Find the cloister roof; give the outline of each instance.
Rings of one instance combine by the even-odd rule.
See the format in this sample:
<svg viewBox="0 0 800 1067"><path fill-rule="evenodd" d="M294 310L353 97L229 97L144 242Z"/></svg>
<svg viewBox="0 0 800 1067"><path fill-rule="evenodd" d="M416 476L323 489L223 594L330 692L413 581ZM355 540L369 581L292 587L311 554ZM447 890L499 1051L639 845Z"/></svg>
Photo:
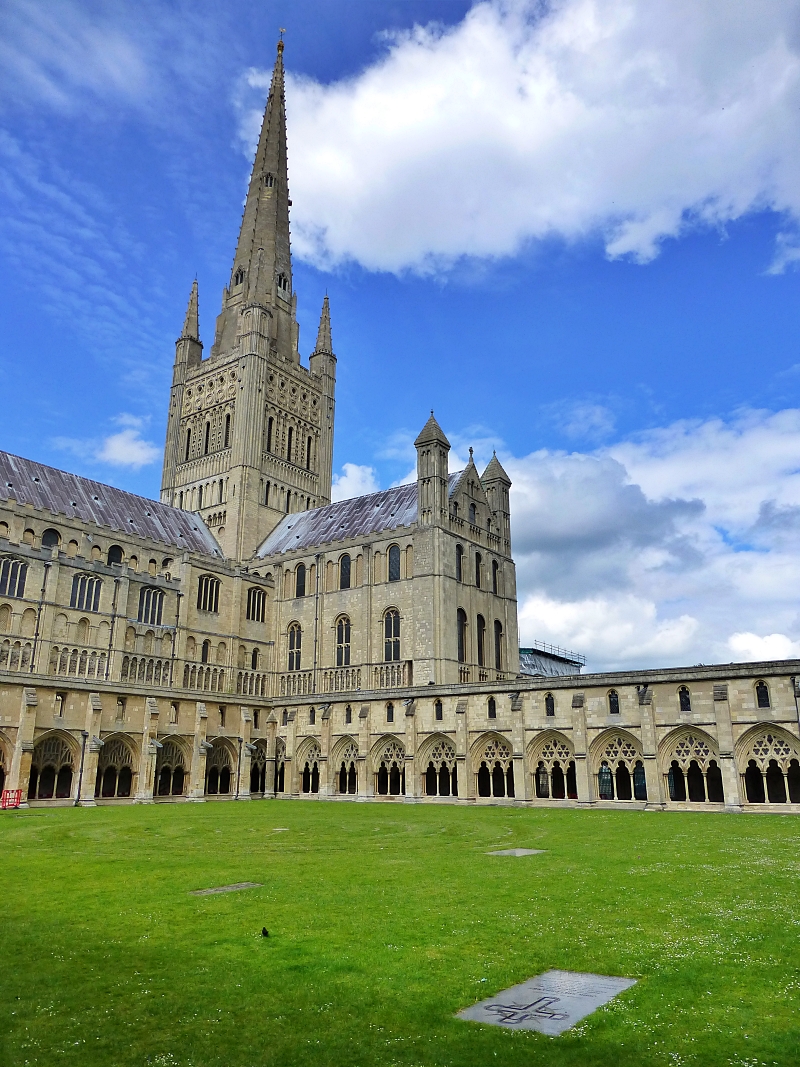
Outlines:
<svg viewBox="0 0 800 1067"><path fill-rule="evenodd" d="M0 502L13 498L18 502L59 515L97 524L118 532L158 541L180 549L221 557L222 553L215 539L199 515L189 512L30 460L0 451Z"/></svg>

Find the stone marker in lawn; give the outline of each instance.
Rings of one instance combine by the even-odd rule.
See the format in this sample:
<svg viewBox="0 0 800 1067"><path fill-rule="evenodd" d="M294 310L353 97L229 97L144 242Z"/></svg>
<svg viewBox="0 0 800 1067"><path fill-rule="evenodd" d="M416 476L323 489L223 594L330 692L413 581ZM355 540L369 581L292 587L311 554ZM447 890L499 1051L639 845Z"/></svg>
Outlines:
<svg viewBox="0 0 800 1067"><path fill-rule="evenodd" d="M208 895L232 892L252 888L262 887L262 883L242 882L224 886L198 890L194 891L190 891L192 895Z"/></svg>
<svg viewBox="0 0 800 1067"><path fill-rule="evenodd" d="M637 982L633 979L558 970L551 970L500 993L458 1013L457 1018L516 1029L535 1030L550 1036L557 1036Z"/></svg>
<svg viewBox="0 0 800 1067"><path fill-rule="evenodd" d="M531 855L541 854L547 850L519 848L510 848L512 849L507 849L488 852L487 855L496 856L504 856L519 857Z"/></svg>

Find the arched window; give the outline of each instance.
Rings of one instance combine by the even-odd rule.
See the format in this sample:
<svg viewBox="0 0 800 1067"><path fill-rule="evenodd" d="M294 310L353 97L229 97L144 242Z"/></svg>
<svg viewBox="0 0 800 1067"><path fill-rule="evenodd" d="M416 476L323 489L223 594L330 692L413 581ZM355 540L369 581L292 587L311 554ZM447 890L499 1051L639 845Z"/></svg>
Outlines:
<svg viewBox="0 0 800 1067"><path fill-rule="evenodd" d="M289 426L287 436L287 450L286 457L288 462L292 462L293 444L293 428Z"/></svg>
<svg viewBox="0 0 800 1067"><path fill-rule="evenodd" d="M288 299L289 287L289 283L288 276L284 273L280 273L277 278L277 284L278 294L284 299Z"/></svg>
<svg viewBox="0 0 800 1067"><path fill-rule="evenodd" d="M488 718L496 719L497 715L497 711L496 700L494 697L489 697L488 702Z"/></svg>
<svg viewBox="0 0 800 1067"><path fill-rule="evenodd" d="M138 617L138 621L147 624L161 626L162 618L164 595L163 591L150 586L143 586L140 591Z"/></svg>
<svg viewBox="0 0 800 1067"><path fill-rule="evenodd" d="M199 578L198 587L197 609L202 611L212 613L218 613L219 607L219 601L220 581L216 578L210 575L203 575Z"/></svg>
<svg viewBox="0 0 800 1067"><path fill-rule="evenodd" d="M253 648L251 655L251 670L256 672L259 668L259 652L258 648Z"/></svg>
<svg viewBox="0 0 800 1067"><path fill-rule="evenodd" d="M270 487L270 483L268 480L265 484L264 503L267 507L269 505Z"/></svg>
<svg viewBox="0 0 800 1067"><path fill-rule="evenodd" d="M311 469L311 458L312 438L309 436L306 443L306 469L309 470Z"/></svg>
<svg viewBox="0 0 800 1067"><path fill-rule="evenodd" d="M499 587L498 584L498 580L499 566L497 560L492 560L492 592L497 596Z"/></svg>
<svg viewBox="0 0 800 1067"><path fill-rule="evenodd" d="M41 546L44 548L48 548L59 547L61 539L59 532L52 528L48 528L43 532L41 540Z"/></svg>
<svg viewBox="0 0 800 1067"><path fill-rule="evenodd" d="M608 698L609 714L619 714L620 710L619 703L619 696L616 690L610 690L608 694Z"/></svg>
<svg viewBox="0 0 800 1067"><path fill-rule="evenodd" d="M457 633L458 661L462 663L466 662L467 654L467 619L466 612L462 609L458 609L457 616Z"/></svg>
<svg viewBox="0 0 800 1067"><path fill-rule="evenodd" d="M495 667L498 671L503 669L503 628L500 620L495 620L494 625L494 639Z"/></svg>
<svg viewBox="0 0 800 1067"><path fill-rule="evenodd" d="M679 699L679 704L681 712L691 712L691 701L689 689L685 686L681 686L678 691Z"/></svg>
<svg viewBox="0 0 800 1067"><path fill-rule="evenodd" d="M290 514L291 500L291 493L287 488L286 493L285 508L286 514Z"/></svg>
<svg viewBox="0 0 800 1067"><path fill-rule="evenodd" d="M247 597L246 618L249 620L263 623L265 619L265 604L266 598L264 590L256 587L249 587Z"/></svg>
<svg viewBox="0 0 800 1067"><path fill-rule="evenodd" d="M98 612L99 608L99 602L102 583L101 579L87 574L78 574L73 577L70 607L82 610Z"/></svg>
<svg viewBox="0 0 800 1067"><path fill-rule="evenodd" d="M547 716L555 716L555 704L553 694L548 692L545 696L545 712Z"/></svg>
<svg viewBox="0 0 800 1067"><path fill-rule="evenodd" d="M228 448L230 444L230 438L231 418L230 414L226 414L225 419L224 439L224 443L223 447Z"/></svg>
<svg viewBox="0 0 800 1067"><path fill-rule="evenodd" d="M388 580L392 582L400 580L400 550L398 545L391 545L388 551Z"/></svg>
<svg viewBox="0 0 800 1067"><path fill-rule="evenodd" d="M475 558L475 582L476 588L481 588L482 568L482 557L480 553L476 553Z"/></svg>
<svg viewBox="0 0 800 1067"><path fill-rule="evenodd" d="M352 724L352 707L348 704L345 709L345 724Z"/></svg>
<svg viewBox="0 0 800 1067"><path fill-rule="evenodd" d="M469 508L469 522L473 525L475 525L477 521L476 510L476 506L474 503L470 503Z"/></svg>
<svg viewBox="0 0 800 1067"><path fill-rule="evenodd" d="M394 723L394 706L392 702L388 702L386 706L386 719L387 723Z"/></svg>
<svg viewBox="0 0 800 1067"><path fill-rule="evenodd" d="M306 596L306 568L304 564L300 563L296 568L295 581L295 597L299 598Z"/></svg>
<svg viewBox="0 0 800 1067"><path fill-rule="evenodd" d="M770 708L770 698L768 686L763 680L759 680L755 687L756 697L757 708Z"/></svg>
<svg viewBox="0 0 800 1067"><path fill-rule="evenodd" d="M0 595L16 598L22 598L24 594L27 571L28 567L27 563L5 556L0 562Z"/></svg>
<svg viewBox="0 0 800 1067"><path fill-rule="evenodd" d="M384 658L385 662L392 662L400 660L400 618L399 611L395 609L389 609L384 616Z"/></svg>
<svg viewBox="0 0 800 1067"><path fill-rule="evenodd" d="M204 443L204 454L208 454L209 450L210 440L210 422L206 422L205 426Z"/></svg>
<svg viewBox="0 0 800 1067"><path fill-rule="evenodd" d="M191 428L188 428L186 433L185 456L185 461L189 461L188 460L190 456L191 442Z"/></svg>
<svg viewBox="0 0 800 1067"><path fill-rule="evenodd" d="M201 656L201 663L206 664L210 662L210 653L211 645L210 640L205 640L202 645Z"/></svg>
<svg viewBox="0 0 800 1067"><path fill-rule="evenodd" d="M309 725L316 725L316 710L312 707L309 711Z"/></svg>
<svg viewBox="0 0 800 1067"><path fill-rule="evenodd" d="M484 617L480 613L477 617L477 661L479 666L485 666L485 641L486 625Z"/></svg>
<svg viewBox="0 0 800 1067"><path fill-rule="evenodd" d="M351 648L351 624L350 619L346 616L342 616L337 620L336 627L336 667L350 666Z"/></svg>
<svg viewBox="0 0 800 1067"><path fill-rule="evenodd" d="M442 721L443 717L443 708L442 701L437 699L434 704L435 718L436 721Z"/></svg>
<svg viewBox="0 0 800 1067"><path fill-rule="evenodd" d="M342 591L351 588L351 558L349 554L344 554L341 558L339 564L339 575L340 581L339 586Z"/></svg>
<svg viewBox="0 0 800 1067"><path fill-rule="evenodd" d="M464 549L460 544L456 544L456 579L459 583L463 581L463 561Z"/></svg>
<svg viewBox="0 0 800 1067"><path fill-rule="evenodd" d="M301 664L301 655L302 631L299 623L292 623L288 629L288 671L295 671L300 670Z"/></svg>
<svg viewBox="0 0 800 1067"><path fill-rule="evenodd" d="M198 509L202 509L203 505L203 487L201 484L198 488Z"/></svg>
<svg viewBox="0 0 800 1067"><path fill-rule="evenodd" d="M274 424L274 418L270 416L267 423L266 449L267 453L272 451L273 432Z"/></svg>
<svg viewBox="0 0 800 1067"><path fill-rule="evenodd" d="M245 274L243 268L238 268L235 272L233 278L233 285L237 286L242 284L244 280Z"/></svg>

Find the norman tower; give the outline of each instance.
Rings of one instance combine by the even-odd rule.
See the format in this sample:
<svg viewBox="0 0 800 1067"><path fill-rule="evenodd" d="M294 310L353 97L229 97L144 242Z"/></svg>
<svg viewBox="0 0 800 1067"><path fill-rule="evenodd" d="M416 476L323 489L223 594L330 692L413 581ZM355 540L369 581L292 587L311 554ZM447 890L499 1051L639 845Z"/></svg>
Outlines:
<svg viewBox="0 0 800 1067"><path fill-rule="evenodd" d="M283 45L280 41L229 282L224 290L210 357L203 359L199 337L197 283L193 285L183 331L177 342L161 490L162 502L200 513L215 533L227 558L248 560L283 515L324 505L330 501L332 465L336 359L332 350L329 302L325 297L316 346L307 369L300 364L295 294L292 288L284 85Z"/></svg>

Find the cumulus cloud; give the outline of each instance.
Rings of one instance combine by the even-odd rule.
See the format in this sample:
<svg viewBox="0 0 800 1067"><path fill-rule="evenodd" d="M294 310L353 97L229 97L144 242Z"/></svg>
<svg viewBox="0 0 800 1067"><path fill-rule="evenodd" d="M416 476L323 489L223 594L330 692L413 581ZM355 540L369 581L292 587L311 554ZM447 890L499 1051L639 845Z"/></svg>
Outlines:
<svg viewBox="0 0 800 1067"><path fill-rule="evenodd" d="M338 501L375 492L380 488L377 479L376 471L370 466L346 462L343 466L341 474L334 474L332 481L332 501Z"/></svg>
<svg viewBox="0 0 800 1067"><path fill-rule="evenodd" d="M121 429L103 438L92 438L80 439L64 437L57 437L53 443L55 447L92 462L116 467L127 468L135 471L160 459L163 452L154 443L144 439L141 434L147 420L131 415L122 413L113 420Z"/></svg>
<svg viewBox="0 0 800 1067"><path fill-rule="evenodd" d="M613 668L665 664L780 658L800 655L800 620L795 593L800 577L800 411L740 411L725 419L675 423L589 453L536 452L526 457L501 456L512 480L512 538L517 566L521 643L542 639L585 653L593 667Z"/></svg>
<svg viewBox="0 0 800 1067"><path fill-rule="evenodd" d="M460 258L514 255L529 239L601 237L609 256L647 261L657 255L660 243L694 225L721 226L755 209L786 213L773 270L796 262L799 244L794 224L800 215L800 148L795 130L800 97L800 47L795 0L576 0L483 0L454 27L433 24L386 36L382 55L355 76L329 84L298 77L289 79L294 249L309 260L324 266L354 260L373 270L436 270ZM256 108L243 123L243 134L252 150L261 118ZM269 72L250 71L250 85L266 89Z"/></svg>

